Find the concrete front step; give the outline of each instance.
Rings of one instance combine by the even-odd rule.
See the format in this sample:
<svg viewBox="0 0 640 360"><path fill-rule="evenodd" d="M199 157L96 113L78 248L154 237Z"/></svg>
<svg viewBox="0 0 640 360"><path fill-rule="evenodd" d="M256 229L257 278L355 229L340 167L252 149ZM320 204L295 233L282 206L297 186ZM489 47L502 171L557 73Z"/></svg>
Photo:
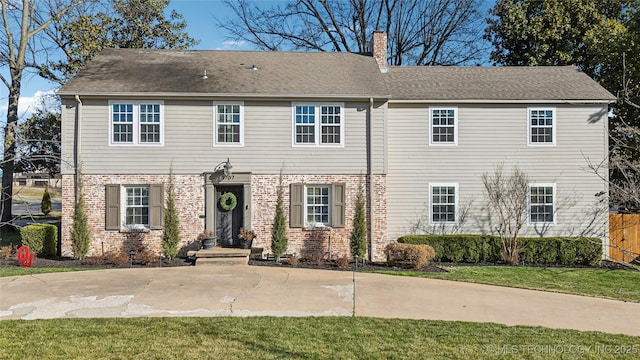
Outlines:
<svg viewBox="0 0 640 360"><path fill-rule="evenodd" d="M251 250L247 249L229 248L215 247L211 249L203 249L198 251L190 252L189 256L195 257L195 265L244 265L248 264L248 260Z"/></svg>
<svg viewBox="0 0 640 360"><path fill-rule="evenodd" d="M198 266L209 265L207 266L224 265L248 265L248 257L223 257L221 258L196 258L195 265Z"/></svg>

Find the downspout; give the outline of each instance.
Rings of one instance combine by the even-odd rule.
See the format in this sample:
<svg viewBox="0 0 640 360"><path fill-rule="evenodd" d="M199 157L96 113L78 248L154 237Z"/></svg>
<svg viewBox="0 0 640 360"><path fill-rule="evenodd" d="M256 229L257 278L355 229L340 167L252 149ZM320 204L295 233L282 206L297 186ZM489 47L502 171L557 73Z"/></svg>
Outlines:
<svg viewBox="0 0 640 360"><path fill-rule="evenodd" d="M373 202L374 198L373 193L373 157L372 152L373 144L372 133L373 135L372 126L373 117L372 115L374 100L371 96L369 99L369 106L367 116L367 150L366 148L367 156L367 172L366 176L367 186L367 201L369 209L367 222L368 226L369 261L373 263L374 245L374 214L374 207Z"/></svg>
<svg viewBox="0 0 640 360"><path fill-rule="evenodd" d="M79 95L75 95L75 99L77 104L76 108L76 112L74 128L74 167L74 187L75 201L77 202L79 198L78 189L80 172L79 169L79 165L80 161L79 157L81 141L80 135L81 133L80 125L81 123L80 119L82 116L82 107L83 105Z"/></svg>

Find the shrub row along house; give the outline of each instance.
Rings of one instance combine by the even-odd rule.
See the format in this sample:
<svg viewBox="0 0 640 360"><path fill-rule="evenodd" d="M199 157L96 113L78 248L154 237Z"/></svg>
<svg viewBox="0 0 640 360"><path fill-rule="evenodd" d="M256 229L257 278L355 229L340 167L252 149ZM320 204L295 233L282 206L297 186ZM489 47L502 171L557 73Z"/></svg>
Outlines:
<svg viewBox="0 0 640 360"><path fill-rule="evenodd" d="M481 177L502 163L506 171L517 165L531 180L528 221L521 235L534 236L589 235L607 239L607 202L594 195L607 193L607 185L587 168L588 161L601 162L608 156L607 106L615 97L574 67L397 67L386 66L386 33L375 32L372 41L372 54L336 53L109 49L101 52L58 92L62 100L63 254L71 254L70 230L78 181L82 184L92 237L90 255L142 246L154 252L161 249L163 209L170 168L173 172L182 248L194 246L198 234L206 228L214 231L221 245L237 246L240 227L255 230L254 246L270 253L270 237L278 188L282 188L287 219L288 253L316 252L347 256L356 196L360 187L365 193L369 258L382 259L384 247L399 236L414 232L492 233L493 228Z"/></svg>

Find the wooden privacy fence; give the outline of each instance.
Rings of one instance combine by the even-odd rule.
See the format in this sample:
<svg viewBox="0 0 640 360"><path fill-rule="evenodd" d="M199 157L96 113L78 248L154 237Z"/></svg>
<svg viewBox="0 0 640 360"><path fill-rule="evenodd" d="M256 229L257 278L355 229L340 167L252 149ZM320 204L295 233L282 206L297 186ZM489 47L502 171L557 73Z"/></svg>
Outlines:
<svg viewBox="0 0 640 360"><path fill-rule="evenodd" d="M612 260L627 262L631 262L636 259L640 259L640 214L609 214L609 255Z"/></svg>

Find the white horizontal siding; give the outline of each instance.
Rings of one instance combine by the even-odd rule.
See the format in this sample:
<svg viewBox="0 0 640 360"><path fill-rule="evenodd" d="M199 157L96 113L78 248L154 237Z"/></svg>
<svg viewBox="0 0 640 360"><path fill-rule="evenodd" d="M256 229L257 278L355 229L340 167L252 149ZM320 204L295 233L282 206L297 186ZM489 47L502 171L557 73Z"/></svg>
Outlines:
<svg viewBox="0 0 640 360"><path fill-rule="evenodd" d="M589 121L591 115L603 109L596 106L556 106L557 137L556 146L548 147L533 147L527 145L527 105L486 106L458 105L458 146L429 146L428 106L391 104L388 110L388 153L389 167L387 179L388 222L389 238L394 239L409 232L418 220L429 221L429 183L459 183L459 207L471 204L471 213L460 232L470 233L491 232L486 216L484 189L481 179L483 173L492 172L497 164L503 163L505 171L512 171L514 165L525 171L531 182L556 183L558 212L556 225L546 230L545 235L571 235L583 231L591 220L588 215L594 211L595 193L606 190L606 184L587 169L587 158L596 163L606 158L606 116L595 121ZM536 228L528 227L523 235L537 235ZM606 201L597 204L597 210L606 212L607 206ZM600 228L597 233L604 236L605 232ZM606 226L601 218L597 223Z"/></svg>

